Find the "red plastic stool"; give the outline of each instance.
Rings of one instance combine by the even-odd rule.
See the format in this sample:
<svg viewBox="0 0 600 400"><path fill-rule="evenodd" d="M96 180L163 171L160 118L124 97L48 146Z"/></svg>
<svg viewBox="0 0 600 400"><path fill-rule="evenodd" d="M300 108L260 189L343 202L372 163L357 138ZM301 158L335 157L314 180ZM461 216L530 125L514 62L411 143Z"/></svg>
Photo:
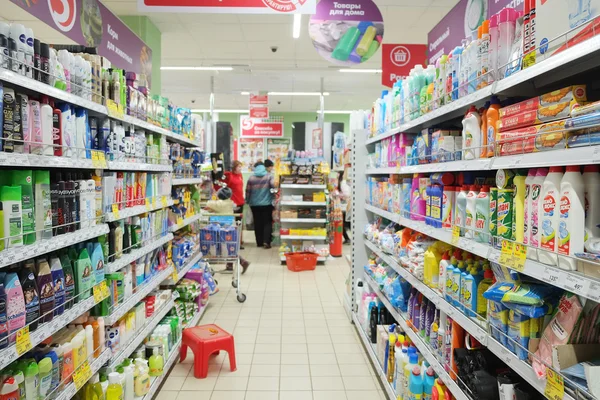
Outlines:
<svg viewBox="0 0 600 400"><path fill-rule="evenodd" d="M206 378L208 373L209 359L212 354L224 350L228 352L231 372L236 370L236 364L234 340L233 336L218 326L212 324L183 329L182 344L180 351L180 362L185 361L187 354L187 348L190 347L194 354L194 374L195 378Z"/></svg>

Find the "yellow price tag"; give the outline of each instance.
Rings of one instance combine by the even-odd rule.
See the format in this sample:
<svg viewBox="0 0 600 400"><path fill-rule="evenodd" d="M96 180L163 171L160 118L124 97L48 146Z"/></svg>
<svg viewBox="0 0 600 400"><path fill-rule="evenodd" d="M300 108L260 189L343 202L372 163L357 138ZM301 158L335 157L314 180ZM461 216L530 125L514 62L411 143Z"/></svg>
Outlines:
<svg viewBox="0 0 600 400"><path fill-rule="evenodd" d="M119 217L119 208L117 204L113 204L112 207L112 212L114 217L118 219Z"/></svg>
<svg viewBox="0 0 600 400"><path fill-rule="evenodd" d="M123 119L124 117L124 111L122 106L115 103L113 100L107 99L106 101L106 105L108 113L109 116L114 118Z"/></svg>
<svg viewBox="0 0 600 400"><path fill-rule="evenodd" d="M32 349L32 345L31 343L29 330L29 326L25 326L25 327L19 330L16 335L16 351L19 356L23 354Z"/></svg>
<svg viewBox="0 0 600 400"><path fill-rule="evenodd" d="M501 247L501 252L500 257L498 262L502 265L506 266L510 266L513 262L513 243L507 240L502 240Z"/></svg>
<svg viewBox="0 0 600 400"><path fill-rule="evenodd" d="M515 243L513 250L513 263L510 267L515 270L519 272L523 272L525 268L525 265L527 253L527 247L524 245L519 243Z"/></svg>
<svg viewBox="0 0 600 400"><path fill-rule="evenodd" d="M73 381L76 388L78 390L91 378L92 372L89 364L86 359L80 366L73 374Z"/></svg>
<svg viewBox="0 0 600 400"><path fill-rule="evenodd" d="M152 208L155 209L157 208L157 204L156 197L153 197L152 200Z"/></svg>
<svg viewBox="0 0 600 400"><path fill-rule="evenodd" d="M100 164L99 163L99 152L95 150L94 149L91 153L92 162L92 166L96 168L101 168Z"/></svg>
<svg viewBox="0 0 600 400"><path fill-rule="evenodd" d="M176 270L175 269L172 275L172 279L176 284L179 280L178 271Z"/></svg>
<svg viewBox="0 0 600 400"><path fill-rule="evenodd" d="M93 294L95 302L98 303L108 297L109 293L108 287L106 281L103 281L99 284L94 286L93 289Z"/></svg>
<svg viewBox="0 0 600 400"><path fill-rule="evenodd" d="M150 211L152 207L151 204L151 200L148 198L146 198L145 201L146 210Z"/></svg>
<svg viewBox="0 0 600 400"><path fill-rule="evenodd" d="M545 390L545 395L548 399L553 400L562 400L564 396L564 381L563 377L552 370L548 368L547 371L547 380Z"/></svg>
<svg viewBox="0 0 600 400"><path fill-rule="evenodd" d="M453 226L452 233L451 243L454 245L458 244L458 242L460 238L460 227L458 226Z"/></svg>
<svg viewBox="0 0 600 400"><path fill-rule="evenodd" d="M183 224L183 220L184 221L182 217L177 217L177 222L176 222L178 226Z"/></svg>
<svg viewBox="0 0 600 400"><path fill-rule="evenodd" d="M99 165L103 168L107 168L107 163L105 153L101 151L98 151L98 155Z"/></svg>
<svg viewBox="0 0 600 400"><path fill-rule="evenodd" d="M167 207L167 198L166 196L162 196L161 199L161 204L163 208Z"/></svg>
<svg viewBox="0 0 600 400"><path fill-rule="evenodd" d="M110 295L110 291L108 285L106 281L103 281L99 284L101 293L102 293L103 299L108 298Z"/></svg>

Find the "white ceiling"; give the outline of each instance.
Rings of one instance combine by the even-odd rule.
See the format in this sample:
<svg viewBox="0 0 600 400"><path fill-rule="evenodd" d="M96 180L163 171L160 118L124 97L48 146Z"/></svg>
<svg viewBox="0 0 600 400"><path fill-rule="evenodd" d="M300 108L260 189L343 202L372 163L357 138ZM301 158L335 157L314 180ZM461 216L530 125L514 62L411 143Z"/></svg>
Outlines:
<svg viewBox="0 0 600 400"><path fill-rule="evenodd" d="M325 99L326 110L349 110L368 107L381 92L380 75L344 74L320 57L314 48L308 34L308 16L303 16L301 38L292 39L292 15L183 14L148 13L149 17L162 33L162 66L203 66L226 65L236 67L232 72L162 71L162 94L168 97L176 104L193 108L209 108L210 75L215 76L215 102L218 109L247 109L248 97L240 95L241 91L318 91L324 77L324 90L332 94ZM374 0L382 12L385 25L384 43L426 43L428 32L459 0ZM63 43L71 41L7 0L0 0L0 18L24 23L34 29L35 36L51 43ZM271 111L316 111L319 106L318 97L286 97L273 98L270 105ZM136 0L102 0L117 15L138 15ZM364 64L360 68L381 68L381 52ZM278 46L278 51L273 53L270 46Z"/></svg>

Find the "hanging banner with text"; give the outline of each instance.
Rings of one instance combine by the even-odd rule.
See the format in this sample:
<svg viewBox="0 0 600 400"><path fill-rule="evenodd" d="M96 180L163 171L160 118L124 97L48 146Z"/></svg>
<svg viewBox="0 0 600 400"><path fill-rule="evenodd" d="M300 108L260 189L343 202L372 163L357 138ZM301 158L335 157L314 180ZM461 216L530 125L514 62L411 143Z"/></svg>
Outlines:
<svg viewBox="0 0 600 400"><path fill-rule="evenodd" d="M241 132L240 137L253 138L272 138L283 137L284 130L283 126L283 122L263 122L249 118L248 116L240 116L240 126Z"/></svg>
<svg viewBox="0 0 600 400"><path fill-rule="evenodd" d="M249 98L249 110L250 118L263 119L269 119L269 109L268 105L269 103L268 98L268 94L262 93L250 93Z"/></svg>
<svg viewBox="0 0 600 400"><path fill-rule="evenodd" d="M386 86L391 88L396 81L408 76L411 69L417 64L426 64L426 45L404 44L383 44L382 49L382 85Z"/></svg>
<svg viewBox="0 0 600 400"><path fill-rule="evenodd" d="M472 33L477 31L482 22L502 9L506 7L511 7L519 10L523 9L523 0L461 0L450 11L428 34L427 40L429 64L434 64L436 60L445 54L449 54L455 47L460 46L463 38L471 38Z"/></svg>
<svg viewBox="0 0 600 400"><path fill-rule="evenodd" d="M97 48L98 54L110 60L114 67L145 75L150 83L152 68L152 50L117 17L105 6L97 0L30 1L12 0L12 2L82 46Z"/></svg>
<svg viewBox="0 0 600 400"><path fill-rule="evenodd" d="M220 13L251 14L280 14L284 13L291 14L314 14L316 9L316 0L215 0L138 0L138 10L142 12L159 12L182 13L192 12L199 13Z"/></svg>

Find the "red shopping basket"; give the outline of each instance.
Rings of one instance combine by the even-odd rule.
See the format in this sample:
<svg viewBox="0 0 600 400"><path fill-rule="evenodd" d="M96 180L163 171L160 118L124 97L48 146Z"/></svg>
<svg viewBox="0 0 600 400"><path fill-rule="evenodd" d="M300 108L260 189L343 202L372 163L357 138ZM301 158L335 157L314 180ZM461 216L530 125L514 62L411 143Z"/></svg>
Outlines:
<svg viewBox="0 0 600 400"><path fill-rule="evenodd" d="M286 265L290 271L295 272L310 270L314 270L316 267L318 259L318 254L310 252L296 252L292 253L285 253L286 261Z"/></svg>

